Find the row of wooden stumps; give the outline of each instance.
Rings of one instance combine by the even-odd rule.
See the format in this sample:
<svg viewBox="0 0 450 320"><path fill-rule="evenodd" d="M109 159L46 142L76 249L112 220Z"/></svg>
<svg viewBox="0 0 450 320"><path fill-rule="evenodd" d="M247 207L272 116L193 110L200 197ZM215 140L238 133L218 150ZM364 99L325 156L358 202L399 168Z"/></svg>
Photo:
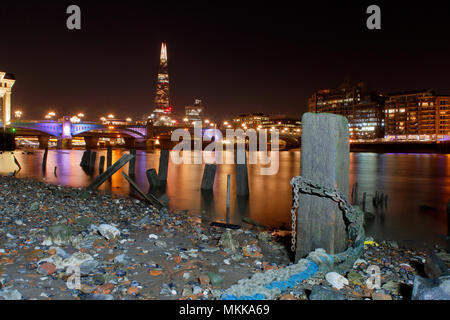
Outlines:
<svg viewBox="0 0 450 320"><path fill-rule="evenodd" d="M372 199L372 203L375 208L378 208L379 206L384 207L382 206L387 207L388 197L388 195L380 192L376 191L374 196ZM351 200L352 204L358 204L358 184L357 182L352 185ZM364 191L362 198L361 204L361 208L365 213L366 209L367 193L365 192Z"/></svg>
<svg viewBox="0 0 450 320"><path fill-rule="evenodd" d="M107 169L104 171L105 156L101 156L99 163L99 176L95 178L87 188L89 190L95 190L126 164L129 163L129 169L128 176L125 172L121 172L124 177L137 192L147 201L158 208L162 208L164 205L150 193L144 193L134 181L135 173L135 165L136 151L135 149L131 149L129 154L125 154L116 162L112 165L112 153L111 148L108 148L106 161L107 163ZM94 172L95 164L96 152L91 152L90 150L86 150L83 154L80 165L85 171L91 174ZM167 180L168 156L168 150L164 150L161 152L160 163L160 177L158 177L157 184L159 185L161 181ZM155 185L155 180L153 180L153 185ZM147 177L149 176L147 172Z"/></svg>
<svg viewBox="0 0 450 320"><path fill-rule="evenodd" d="M235 170L236 174L236 194L239 196L249 196L248 170L247 169L247 158L245 155L245 162L242 164L236 164ZM201 185L201 190L205 191L209 190L213 190L217 166L216 164L205 164ZM229 186L229 183L227 183L227 191Z"/></svg>

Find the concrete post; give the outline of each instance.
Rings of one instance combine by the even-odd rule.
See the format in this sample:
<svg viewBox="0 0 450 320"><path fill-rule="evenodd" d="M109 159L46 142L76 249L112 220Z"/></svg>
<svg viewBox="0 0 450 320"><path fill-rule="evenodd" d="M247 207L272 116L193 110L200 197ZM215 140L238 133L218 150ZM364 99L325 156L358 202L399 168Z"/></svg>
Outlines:
<svg viewBox="0 0 450 320"><path fill-rule="evenodd" d="M348 197L349 193L349 137L348 122L346 118L340 115L326 114L305 113L302 118L301 168L301 176L321 185L336 188ZM342 252L348 247L348 240L342 212L334 201L328 198L300 193L297 226L297 247L295 260L298 261L316 248L322 248L332 254Z"/></svg>

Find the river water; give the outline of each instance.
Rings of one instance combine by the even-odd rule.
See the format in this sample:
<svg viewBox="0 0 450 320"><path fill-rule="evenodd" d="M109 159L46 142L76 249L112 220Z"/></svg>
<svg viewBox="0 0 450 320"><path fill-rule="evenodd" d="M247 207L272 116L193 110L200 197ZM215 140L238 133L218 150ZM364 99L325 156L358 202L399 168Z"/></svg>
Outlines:
<svg viewBox="0 0 450 320"><path fill-rule="evenodd" d="M367 222L366 233L372 236L396 240L423 240L429 243L442 243L447 230L447 223L445 211L446 204L450 197L450 155L430 154L350 153L350 188L356 181L358 185L358 197L361 202L363 193L367 193L366 211L375 213L375 218ZM237 198L234 177L234 165L220 164L217 169L213 195L201 193L200 186L204 165L186 164L176 165L170 161L169 166L166 193L170 200L170 208L176 210L189 210L189 214L207 217L213 220L224 221L226 216L227 174L231 174L231 200L229 218L230 223L239 224L249 219L265 226L289 230L291 218L290 210L292 198L290 179L300 173L300 150L279 152L279 169L277 175L260 175L260 164L248 165L250 192L249 201ZM42 173L41 165L43 154L43 150L33 150L31 154L18 150L14 153L22 168L16 177L43 179L51 183L75 187L86 187L98 174L98 168L94 175L88 175L79 166L83 150L49 150L46 174ZM146 192L149 187L145 173L148 168L158 168L159 158L159 151L149 152L138 150L136 158L136 182ZM137 196L123 176L118 172L107 182L98 189L104 192L112 192L117 194ZM372 198L377 190L389 196L387 206L375 208L372 204ZM0 171L12 171L17 169L3 160ZM128 151L117 149L113 151L113 162L119 159L123 153ZM97 150L97 169L100 156L106 156L106 150ZM128 173L128 164L121 169ZM53 173L56 165L56 175Z"/></svg>

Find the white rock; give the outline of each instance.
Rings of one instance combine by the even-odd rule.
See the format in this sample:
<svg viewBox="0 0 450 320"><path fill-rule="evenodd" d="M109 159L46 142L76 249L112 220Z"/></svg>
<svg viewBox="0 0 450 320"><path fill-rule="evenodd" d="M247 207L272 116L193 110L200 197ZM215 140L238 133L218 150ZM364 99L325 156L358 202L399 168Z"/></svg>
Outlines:
<svg viewBox="0 0 450 320"><path fill-rule="evenodd" d="M103 224L99 226L98 230L102 236L103 236L108 240L113 239L119 236L120 235L120 231L115 227L111 225L105 224Z"/></svg>
<svg viewBox="0 0 450 320"><path fill-rule="evenodd" d="M150 234L149 237L149 239L158 239L158 236L155 234Z"/></svg>
<svg viewBox="0 0 450 320"><path fill-rule="evenodd" d="M331 272L326 274L325 279L335 288L339 290L343 288L344 286L349 284L348 279L347 279L338 273L334 272Z"/></svg>

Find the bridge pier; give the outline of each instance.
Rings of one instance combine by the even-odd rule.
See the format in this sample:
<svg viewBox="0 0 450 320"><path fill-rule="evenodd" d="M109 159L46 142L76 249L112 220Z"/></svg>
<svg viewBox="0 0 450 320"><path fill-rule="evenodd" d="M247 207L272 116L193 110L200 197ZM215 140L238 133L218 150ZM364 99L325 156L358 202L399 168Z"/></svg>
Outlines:
<svg viewBox="0 0 450 320"><path fill-rule="evenodd" d="M124 137L125 145L126 149L135 149L136 147L136 138L130 137Z"/></svg>
<svg viewBox="0 0 450 320"><path fill-rule="evenodd" d="M72 147L72 140L67 138L61 139L63 138L58 138L57 143L56 149L71 149Z"/></svg>
<svg viewBox="0 0 450 320"><path fill-rule="evenodd" d="M144 139L135 139L135 149L142 150L154 150L155 148L155 143L154 139L148 139L142 138Z"/></svg>
<svg viewBox="0 0 450 320"><path fill-rule="evenodd" d="M86 149L97 149L98 147L98 143L99 139L98 137L90 136L85 136L84 138L86 146Z"/></svg>
<svg viewBox="0 0 450 320"><path fill-rule="evenodd" d="M48 148L48 144L50 136L46 136L42 135L40 136L38 136L39 145L39 149L43 149Z"/></svg>

